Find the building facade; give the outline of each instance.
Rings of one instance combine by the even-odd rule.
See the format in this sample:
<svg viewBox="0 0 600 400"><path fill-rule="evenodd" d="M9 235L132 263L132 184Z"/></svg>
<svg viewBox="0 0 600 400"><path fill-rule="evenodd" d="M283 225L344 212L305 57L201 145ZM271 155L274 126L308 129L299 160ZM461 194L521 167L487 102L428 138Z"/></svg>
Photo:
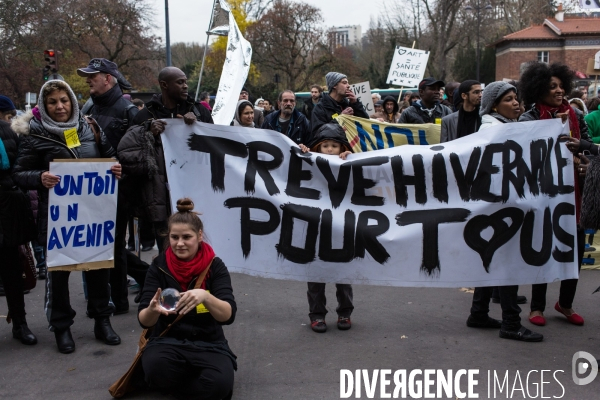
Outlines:
<svg viewBox="0 0 600 400"><path fill-rule="evenodd" d="M357 46L362 47L362 30L360 25L352 25L354 26L333 27L329 32L329 44L332 50L339 47Z"/></svg>
<svg viewBox="0 0 600 400"><path fill-rule="evenodd" d="M541 25L535 25L505 36L494 44L496 51L496 80L511 79L518 80L523 68L528 62L535 61L550 63L560 62L566 64L576 71L580 72L579 77L586 72L589 59L593 59L595 54L600 50L600 19L597 15L586 17L565 15L560 9L554 18L547 18Z"/></svg>

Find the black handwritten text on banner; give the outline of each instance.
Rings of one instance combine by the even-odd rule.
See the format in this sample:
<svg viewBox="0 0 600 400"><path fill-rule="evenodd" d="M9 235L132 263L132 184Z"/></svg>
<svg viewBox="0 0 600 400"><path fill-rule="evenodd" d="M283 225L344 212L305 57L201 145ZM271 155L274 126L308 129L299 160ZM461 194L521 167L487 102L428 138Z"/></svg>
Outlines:
<svg viewBox="0 0 600 400"><path fill-rule="evenodd" d="M558 120L507 124L449 143L426 146L403 146L351 155L344 161L335 156L300 152L299 148L284 136L273 131L201 124L186 126L181 121L169 120L163 139L172 202L184 196L191 197L200 211L213 246L231 270L260 276L296 280L358 283L401 286L476 286L547 282L578 276L574 258L575 237L574 176L571 158L564 144L556 140L564 128Z"/></svg>

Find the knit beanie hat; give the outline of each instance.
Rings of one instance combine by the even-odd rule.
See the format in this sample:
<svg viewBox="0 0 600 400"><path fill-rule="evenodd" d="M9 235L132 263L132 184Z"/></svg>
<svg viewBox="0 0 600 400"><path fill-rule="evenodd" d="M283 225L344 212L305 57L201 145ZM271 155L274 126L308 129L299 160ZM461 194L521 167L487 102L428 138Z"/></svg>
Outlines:
<svg viewBox="0 0 600 400"><path fill-rule="evenodd" d="M2 95L0 95L0 112L3 112L15 110L16 108L14 104L11 100L11 99L6 96Z"/></svg>
<svg viewBox="0 0 600 400"><path fill-rule="evenodd" d="M482 116L490 113L494 103L508 92L512 90L516 92L516 87L506 82L501 81L497 81L493 82L486 86L483 92L482 99L480 107L480 115Z"/></svg>
<svg viewBox="0 0 600 400"><path fill-rule="evenodd" d="M343 74L336 72L330 72L326 74L326 82L328 89L330 93L335 85L336 86L342 79L347 78L347 76Z"/></svg>

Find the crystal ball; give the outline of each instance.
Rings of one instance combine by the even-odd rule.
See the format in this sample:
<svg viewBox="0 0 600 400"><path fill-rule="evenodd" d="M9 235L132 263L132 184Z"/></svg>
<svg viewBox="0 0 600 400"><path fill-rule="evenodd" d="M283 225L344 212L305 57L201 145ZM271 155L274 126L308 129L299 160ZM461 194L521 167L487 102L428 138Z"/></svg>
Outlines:
<svg viewBox="0 0 600 400"><path fill-rule="evenodd" d="M180 299L180 294L178 290L171 288L167 288L162 291L160 298L160 306L168 311L173 311L175 310Z"/></svg>

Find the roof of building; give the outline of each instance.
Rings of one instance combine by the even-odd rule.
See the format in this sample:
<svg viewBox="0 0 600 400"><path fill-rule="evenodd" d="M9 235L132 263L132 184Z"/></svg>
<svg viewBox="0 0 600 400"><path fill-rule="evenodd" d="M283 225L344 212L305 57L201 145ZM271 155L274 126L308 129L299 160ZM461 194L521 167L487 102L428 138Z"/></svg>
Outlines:
<svg viewBox="0 0 600 400"><path fill-rule="evenodd" d="M600 18L570 18L566 15L563 21L559 21L555 18L549 18L544 20L543 24L539 25L534 25L524 29L505 36L493 44L495 45L506 41L517 40L537 40L560 39L572 36L587 35L600 35Z"/></svg>

